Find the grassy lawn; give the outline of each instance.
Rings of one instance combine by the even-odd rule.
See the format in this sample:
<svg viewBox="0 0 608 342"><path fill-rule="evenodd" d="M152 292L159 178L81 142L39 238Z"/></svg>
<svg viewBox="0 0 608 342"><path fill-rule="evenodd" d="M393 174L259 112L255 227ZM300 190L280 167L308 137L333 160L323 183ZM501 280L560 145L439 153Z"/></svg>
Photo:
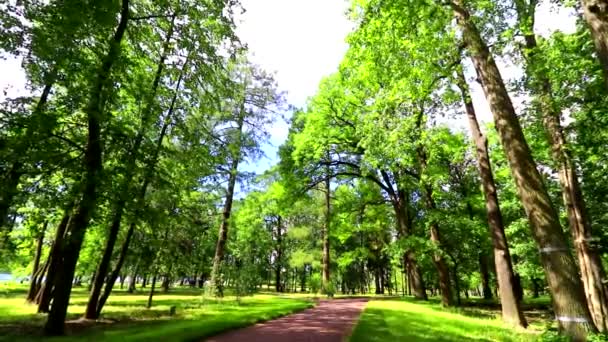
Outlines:
<svg viewBox="0 0 608 342"><path fill-rule="evenodd" d="M22 286L8 286L0 284L0 341L9 341L14 342L42 340L47 341L194 341L228 330L279 317L312 306L312 302L304 298L291 298L265 294L242 298L237 302L235 297L226 297L220 300L204 298L198 289L173 289L168 293L157 293L154 298L154 303L151 309L145 309L148 292L129 294L120 290L115 290L104 308L102 319L96 323L78 320L84 311L88 294L85 288L74 289L69 309L68 336L60 338L42 338L39 333L47 315L36 314L36 306L24 302L26 288ZM176 306L175 316L170 316L170 306Z"/></svg>
<svg viewBox="0 0 608 342"><path fill-rule="evenodd" d="M438 303L427 303L415 301L411 299L399 300L377 300L369 302L351 336L350 342L373 341L409 341L414 342L447 341L531 341L537 340L541 322L537 322L527 331L517 331L502 324L493 311L481 309L465 309L443 310Z"/></svg>

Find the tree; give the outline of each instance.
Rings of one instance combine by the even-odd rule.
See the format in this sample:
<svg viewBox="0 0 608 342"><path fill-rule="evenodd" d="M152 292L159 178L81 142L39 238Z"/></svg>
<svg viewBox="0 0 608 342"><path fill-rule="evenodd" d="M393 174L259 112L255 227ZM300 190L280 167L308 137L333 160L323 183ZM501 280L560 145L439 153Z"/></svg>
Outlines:
<svg viewBox="0 0 608 342"><path fill-rule="evenodd" d="M463 38L481 82L492 111L496 125L516 183L519 195L532 226L534 236L541 252L541 258L553 297L553 304L560 327L570 335L581 339L590 331L594 331L595 327L591 319L586 303L576 265L566 244L556 210L552 204L532 156L499 71L487 47L474 24L467 8L462 1L452 1L451 5L456 19L463 33ZM569 317L581 317L575 321Z"/></svg>
<svg viewBox="0 0 608 342"><path fill-rule="evenodd" d="M495 183L492 171L488 149L488 142L486 137L481 131L465 77L461 68L457 68L457 83L460 90L476 151L477 161L485 199L487 219L494 250L494 258L501 304L503 320L513 325L525 327L527 323L521 308L521 304L516 296L514 282L515 277L506 236Z"/></svg>

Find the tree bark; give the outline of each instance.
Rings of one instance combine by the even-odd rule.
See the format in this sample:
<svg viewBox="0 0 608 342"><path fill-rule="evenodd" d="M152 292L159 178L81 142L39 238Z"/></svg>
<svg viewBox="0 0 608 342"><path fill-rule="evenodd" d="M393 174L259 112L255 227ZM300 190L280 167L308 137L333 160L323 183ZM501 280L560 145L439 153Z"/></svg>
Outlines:
<svg viewBox="0 0 608 342"><path fill-rule="evenodd" d="M49 307L52 297L52 292L56 275L58 272L58 268L60 265L61 252L60 247L63 243L63 241L71 216L73 204L68 206L65 211L61 221L56 230L55 238L47 259L48 269L46 272L45 282L40 288L36 296L35 301L38 305L38 313L49 313Z"/></svg>
<svg viewBox="0 0 608 342"><path fill-rule="evenodd" d="M524 32L526 63L526 70L532 78L528 85L537 100L541 111L543 124L547 133L551 147L553 159L558 172L564 205L567 213L569 225L578 259L581 272L581 278L586 296L589 309L595 324L599 331L604 333L608 328L608 292L606 286L601 282L605 277L605 272L599 257L590 244L592 237L591 223L588 216L585 203L573 160L568 150L567 143L560 120L561 114L553 96L553 92L550 80L544 70L545 64L539 51L536 36L533 31L535 16L536 1L526 3L521 0L516 2L519 22ZM608 14L608 2L605 2L606 12ZM608 45L608 30L606 30L606 42ZM589 12L589 5L584 12Z"/></svg>
<svg viewBox="0 0 608 342"><path fill-rule="evenodd" d="M523 133L512 103L497 66L486 44L483 40L462 0L453 0L451 4L458 24L463 31L463 38L479 77L485 94L491 109L499 136L507 157L516 186L531 225L533 234L541 253L541 259L553 298L553 306L560 329L575 339L585 339L588 332L596 331L587 306L577 267L568 248L566 239L559 222L558 214L553 206Z"/></svg>
<svg viewBox="0 0 608 342"><path fill-rule="evenodd" d="M596 50L602 69L607 89L608 89L608 0L581 0L584 18L589 26Z"/></svg>
<svg viewBox="0 0 608 342"><path fill-rule="evenodd" d="M465 77L461 68L457 68L458 85L460 89L467 116L472 137L475 143L478 167L485 199L488 225L494 251L494 258L502 310L502 316L504 321L515 326L527 327L527 323L521 308L521 304L515 295L513 267L505 232L489 155L486 136L481 131ZM491 298L491 290L489 286L487 267L483 273L485 261L480 259L480 265L482 265L483 298Z"/></svg>
<svg viewBox="0 0 608 342"><path fill-rule="evenodd" d="M129 17L129 0L122 0L120 20L110 44L109 50L102 62L92 89L90 100L86 110L88 121L88 138L85 150L84 163L85 172L82 183L81 197L68 228L69 235L65 240L61 250L63 259L56 279L54 300L44 329L46 335L64 335L64 323L67 312L75 269L86 230L96 205L97 199L97 187L102 169L102 153L101 126L103 119L101 104L103 89L109 78L113 64L120 55L122 39L127 28Z"/></svg>
<svg viewBox="0 0 608 342"><path fill-rule="evenodd" d="M27 297L27 301L32 302L35 298L36 294L38 291L38 279L40 272L40 261L42 256L42 252L44 240L44 236L48 225L48 221L45 221L41 230L38 234L36 245L36 249L32 271L30 279L30 285Z"/></svg>

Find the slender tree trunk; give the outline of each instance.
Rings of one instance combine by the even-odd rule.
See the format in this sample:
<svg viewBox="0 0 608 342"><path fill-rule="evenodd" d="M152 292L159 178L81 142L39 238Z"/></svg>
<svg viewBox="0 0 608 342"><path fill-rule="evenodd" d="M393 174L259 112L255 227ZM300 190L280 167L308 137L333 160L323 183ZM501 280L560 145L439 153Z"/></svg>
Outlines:
<svg viewBox="0 0 608 342"><path fill-rule="evenodd" d="M132 293L135 291L136 285L136 281L139 268L139 261L138 261L131 275L127 291L128 293ZM105 293L104 291L104 296L102 296L102 298L105 297Z"/></svg>
<svg viewBox="0 0 608 342"><path fill-rule="evenodd" d="M275 274L275 286L276 292L283 292L283 288L281 285L281 279L282 257L282 223L281 216L278 216L278 220L276 230L277 254Z"/></svg>
<svg viewBox="0 0 608 342"><path fill-rule="evenodd" d="M435 252L432 258L439 276L439 284L441 289L442 301L442 306L453 306L453 299L449 271L447 264L444 257L440 252ZM433 190L431 184L425 184L424 189L425 205L429 213L436 210L436 205L433 196ZM437 222L433 220L430 224L430 238L433 244L439 249L441 249L442 241L440 234L439 226ZM424 172L427 168L427 157L423 147L421 145L418 150L419 159L422 172Z"/></svg>
<svg viewBox="0 0 608 342"><path fill-rule="evenodd" d="M601 64L607 89L608 89L608 0L581 0L583 15L590 29L593 40L595 45L598 58Z"/></svg>
<svg viewBox="0 0 608 342"><path fill-rule="evenodd" d="M539 280L536 278L532 278L531 280L533 287L533 298L538 298L539 296L540 291Z"/></svg>
<svg viewBox="0 0 608 342"><path fill-rule="evenodd" d="M95 315L98 319L104 306L111 293L115 283L120 273L128 252L129 245L135 230L135 223L131 223L128 230L120 252L119 257L114 268L110 274L109 274L103 294L100 296L95 309ZM121 289L124 280L121 276ZM129 286L130 292L133 292L130 285ZM133 282L133 290L134 288L134 280Z"/></svg>
<svg viewBox="0 0 608 342"><path fill-rule="evenodd" d="M331 199L330 176L329 164L326 169L325 187L324 191L325 195L325 219L323 233L323 241L322 264L322 281L323 291L327 293L331 281L330 276L330 236L331 214ZM329 151L328 153L328 160L329 158Z"/></svg>
<svg viewBox="0 0 608 342"><path fill-rule="evenodd" d="M24 164L18 161L14 162L8 173L8 177L4 180L4 184L0 185L2 191L0 194L0 233L4 232L6 233L10 232L9 215L9 211L13 203L14 197L18 193L17 189L21 177L23 173L22 168ZM5 239L9 238L7 233L6 236L1 238ZM0 242L0 243L4 243L4 241Z"/></svg>
<svg viewBox="0 0 608 342"><path fill-rule="evenodd" d="M489 275L487 256L485 252L479 252L479 261L481 278L483 294L483 298L486 300L491 300L493 296L492 295L492 291L490 285L490 273Z"/></svg>
<svg viewBox="0 0 608 342"><path fill-rule="evenodd" d="M527 58L526 69L533 78L528 86L538 101L545 129L548 135L554 161L558 170L559 179L570 228L578 258L582 281L587 299L587 303L596 327L602 332L608 330L608 292L602 281L605 277L605 272L599 257L590 244L592 237L591 226L575 167L567 147L567 143L560 120L561 113L554 99L550 80L543 70L546 63L542 60L542 54L539 54L536 37L533 31L536 1L526 4L521 0L516 3L520 24L526 32L524 36L526 45L525 54ZM597 15L589 12L590 4L585 11L585 18ZM608 21L606 21L605 42L603 43L608 44ZM605 9L604 13L608 13L608 2L604 2ZM608 54L608 46L604 44L605 53ZM595 1L596 6L601 1Z"/></svg>
<svg viewBox="0 0 608 342"><path fill-rule="evenodd" d="M481 131L465 77L461 68L457 68L458 82L468 119L471 134L475 143L478 167L483 189L486 207L488 224L493 245L495 266L500 296L502 315L504 321L515 326L527 327L527 322L522 311L520 303L515 293L513 267L500 209L496 187L492 171L486 137ZM485 272L482 272L484 298L491 297L491 291L489 285L487 267L485 267ZM484 268L485 262L480 259L480 263Z"/></svg>
<svg viewBox="0 0 608 342"><path fill-rule="evenodd" d="M108 273L115 244L118 237L125 206L126 206L130 193L130 185L134 177L137 160L139 159L140 149L153 112L153 102L158 91L158 87L160 83L166 60L170 52L170 43L173 33L173 28L176 15L174 12L166 38L164 42L163 51L159 61L151 89L150 94L147 95L146 107L142 113L140 127L136 136L133 146L125 157L126 173L121 185L119 197L114 206L110 228L103 254L97 269L92 283L92 287L84 317L87 319L98 319L98 304L103 285Z"/></svg>
<svg viewBox="0 0 608 342"><path fill-rule="evenodd" d="M236 140L238 150L232 156L227 190L222 217L222 219L218 234L218 238L213 263L211 278L211 285L216 296L223 296L223 283L221 275L221 268L224 257L226 242L227 244L229 224L233 202L234 190L238 174L238 167L240 160L240 155L242 147L242 133L244 125L245 114L244 103L238 116L238 134Z"/></svg>
<svg viewBox="0 0 608 342"><path fill-rule="evenodd" d="M50 259L51 258L47 257L45 263L42 268L39 268L37 273L34 279L35 284L34 285L35 292L28 295L28 301L32 303L39 304L39 300L41 295L41 291L43 284L43 280L49 269L50 265ZM31 295L31 300L30 296Z"/></svg>
<svg viewBox="0 0 608 342"><path fill-rule="evenodd" d="M460 282L458 272L458 264L457 264L454 259L454 264L452 273L453 273L454 282L456 297L457 305L461 307L462 302L461 301L461 296L460 291L461 293Z"/></svg>
<svg viewBox="0 0 608 342"><path fill-rule="evenodd" d="M173 116L179 90L183 77L185 69L189 61L189 56L184 63L173 96L170 106L164 120L156 145L152 158L146 169L145 177L137 196L136 202L141 206L144 201L147 190L150 183L157 165L160 152L165 137ZM110 275L103 294L99 299L95 311L96 319L100 316L103 307L113 288L115 282L120 272L125 260L136 226L136 222L131 222L125 239L122 246L118 261ZM145 287L145 281L142 287ZM138 211L142 208L137 208ZM124 208L119 211L122 212Z"/></svg>
<svg viewBox="0 0 608 342"><path fill-rule="evenodd" d="M104 58L96 77L86 112L88 120L88 139L84 159L85 172L82 183L81 197L68 228L70 235L65 241L61 249L63 259L58 273L53 303L44 328L46 335L62 335L64 331L64 323L67 312L75 269L86 230L96 205L97 199L97 186L102 168L102 155L101 124L103 120L101 105L101 99L104 86L109 78L113 64L120 55L122 39L126 30L129 18L129 0L122 0L120 20L110 45L110 49Z"/></svg>
<svg viewBox="0 0 608 342"><path fill-rule="evenodd" d="M519 195L530 222L534 236L541 253L541 259L552 294L554 310L560 329L575 339L585 339L588 332L596 331L586 303L583 287L578 274L578 269L571 254L559 222L558 214L553 206L523 133L513 106L499 71L487 45L483 40L462 0L453 0L452 5L456 19L463 32L463 38L470 53L495 120L495 124L512 172Z"/></svg>
<svg viewBox="0 0 608 342"><path fill-rule="evenodd" d="M300 283L301 292L305 292L306 290L306 268L304 264L302 271L302 273Z"/></svg>
<svg viewBox="0 0 608 342"><path fill-rule="evenodd" d="M411 235L411 230L408 207L408 195L404 190L399 189L391 195L393 207L395 212L395 216L397 220L399 235L405 237ZM404 257L407 264L408 274L411 281L410 287L413 291L416 298L424 300L428 299L420 270L417 264L415 253L410 249L405 252Z"/></svg>
<svg viewBox="0 0 608 342"><path fill-rule="evenodd" d="M41 230L38 235L36 245L36 249L32 271L30 279L30 286L27 297L28 302L32 302L35 298L36 294L38 290L38 283L37 279L40 272L39 268L41 259L44 240L44 236L48 225L48 221L45 221Z"/></svg>
<svg viewBox="0 0 608 342"><path fill-rule="evenodd" d="M149 295L146 307L148 309L152 307L154 292L155 294L155 287L157 279L157 274L155 273L152 278Z"/></svg>
<svg viewBox="0 0 608 342"><path fill-rule="evenodd" d="M48 265L48 270L47 270L44 284L40 288L36 297L36 303L38 303L38 313L48 313L50 304L52 297L52 292L56 275L58 273L58 269L60 265L61 251L60 247L63 243L63 241L71 216L73 204L67 207L60 223L57 228L54 241L51 247L47 261Z"/></svg>

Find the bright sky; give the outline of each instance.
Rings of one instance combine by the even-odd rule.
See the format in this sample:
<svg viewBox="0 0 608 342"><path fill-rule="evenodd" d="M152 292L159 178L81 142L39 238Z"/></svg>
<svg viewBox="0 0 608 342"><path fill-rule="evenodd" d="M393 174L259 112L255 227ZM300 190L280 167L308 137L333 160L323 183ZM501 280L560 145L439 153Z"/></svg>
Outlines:
<svg viewBox="0 0 608 342"><path fill-rule="evenodd" d="M344 14L348 4L348 0L240 0L246 11L239 20L237 33L250 48L252 61L267 70L275 72L280 89L286 91L288 102L293 105L301 107L305 104L307 98L315 94L320 80L336 70L347 48L345 38L352 26ZM574 17L570 11L556 11L544 2L537 14L537 32L544 35L556 30L568 32L574 31ZM5 97L2 92L8 85L10 95L24 92L25 79L18 60L0 60L0 101ZM244 166L244 169L261 172L276 162L276 151L287 135L288 128L285 122L278 120L269 130L271 137L270 143L264 146L266 157L256 163ZM473 98L481 118L486 121L490 119L489 108L478 85L473 88ZM503 76L508 79L519 71L512 68L502 68ZM460 121L451 123L456 126L465 127Z"/></svg>
<svg viewBox="0 0 608 342"><path fill-rule="evenodd" d="M250 48L252 61L268 71L275 72L280 89L286 91L289 104L301 107L305 104L307 98L314 95L322 78L336 71L341 60L347 49L345 39L353 25L346 19L345 12L348 6L348 0L242 0L241 2L246 11L238 25L237 34ZM246 166L245 169L259 172L267 169L276 162L276 154L278 147L285 141L288 131L286 122L279 120L270 128L271 140L264 148L266 157L253 164Z"/></svg>

